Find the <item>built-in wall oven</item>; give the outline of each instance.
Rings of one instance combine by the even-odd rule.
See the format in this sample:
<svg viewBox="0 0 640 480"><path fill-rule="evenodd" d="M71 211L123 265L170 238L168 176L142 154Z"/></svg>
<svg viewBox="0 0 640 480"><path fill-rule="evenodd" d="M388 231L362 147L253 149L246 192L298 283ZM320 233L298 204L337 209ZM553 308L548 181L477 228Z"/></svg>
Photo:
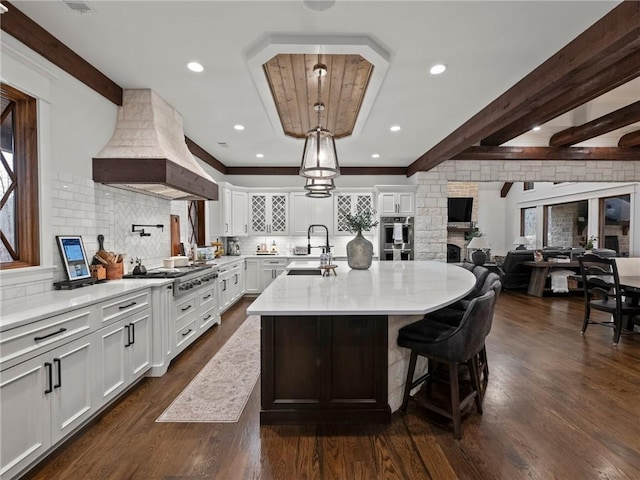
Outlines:
<svg viewBox="0 0 640 480"><path fill-rule="evenodd" d="M380 223L380 236L379 257L381 261L404 260L414 260L414 217L382 217Z"/></svg>

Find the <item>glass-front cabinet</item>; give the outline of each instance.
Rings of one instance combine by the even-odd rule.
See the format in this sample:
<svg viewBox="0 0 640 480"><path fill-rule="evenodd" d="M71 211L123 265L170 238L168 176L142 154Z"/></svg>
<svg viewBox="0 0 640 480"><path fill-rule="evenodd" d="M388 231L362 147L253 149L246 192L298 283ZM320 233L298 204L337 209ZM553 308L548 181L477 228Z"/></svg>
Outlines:
<svg viewBox="0 0 640 480"><path fill-rule="evenodd" d="M249 199L250 205L250 234L278 234L285 235L289 233L289 222L288 193L250 193Z"/></svg>
<svg viewBox="0 0 640 480"><path fill-rule="evenodd" d="M354 215L359 213L374 212L373 203L373 195L369 192L345 192L343 193L336 193L334 196L335 206L334 210L335 214L334 219L334 230L335 234L350 234L349 230L347 226L346 218L348 214Z"/></svg>

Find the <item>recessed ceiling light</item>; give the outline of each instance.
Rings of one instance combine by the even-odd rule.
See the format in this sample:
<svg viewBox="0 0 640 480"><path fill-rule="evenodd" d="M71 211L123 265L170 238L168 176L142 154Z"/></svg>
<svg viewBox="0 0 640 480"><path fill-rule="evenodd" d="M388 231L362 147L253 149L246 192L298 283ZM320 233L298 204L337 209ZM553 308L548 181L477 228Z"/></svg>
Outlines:
<svg viewBox="0 0 640 480"><path fill-rule="evenodd" d="M541 130L541 127L539 126L535 126L534 128L533 126L533 131L537 131Z"/></svg>
<svg viewBox="0 0 640 480"><path fill-rule="evenodd" d="M198 73L202 72L204 69L204 67L199 63L194 61L187 63L187 68L192 71Z"/></svg>
<svg viewBox="0 0 640 480"><path fill-rule="evenodd" d="M265 155L261 153L257 153L256 156L258 158L263 158L264 156Z"/></svg>
<svg viewBox="0 0 640 480"><path fill-rule="evenodd" d="M433 75L438 75L444 72L447 68L448 67L444 64L434 64L430 69L430 73Z"/></svg>
<svg viewBox="0 0 640 480"><path fill-rule="evenodd" d="M240 124L236 124L235 126L234 124L234 129L240 131L244 130L245 128L244 126Z"/></svg>
<svg viewBox="0 0 640 480"><path fill-rule="evenodd" d="M397 125L393 125L395 126L391 126L390 129L392 132L396 132L401 130L401 127Z"/></svg>
<svg viewBox="0 0 640 480"><path fill-rule="evenodd" d="M379 154L375 153L370 156L373 158L379 158L380 156Z"/></svg>

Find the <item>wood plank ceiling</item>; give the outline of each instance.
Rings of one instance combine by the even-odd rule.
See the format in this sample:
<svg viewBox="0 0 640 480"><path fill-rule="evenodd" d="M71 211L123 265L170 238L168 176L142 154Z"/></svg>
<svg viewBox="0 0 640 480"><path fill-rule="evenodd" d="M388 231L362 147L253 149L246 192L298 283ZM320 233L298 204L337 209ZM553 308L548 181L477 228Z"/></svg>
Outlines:
<svg viewBox="0 0 640 480"><path fill-rule="evenodd" d="M324 110L320 112L320 124L334 134L335 138L342 138L352 134L373 69L373 65L358 54L325 55L287 54L278 54L263 65L264 70L285 135L297 138L305 138L307 132L318 125L318 115L313 106L318 102L318 78L313 72L314 64L324 64L327 68L327 75L321 78L320 103L324 104Z"/></svg>

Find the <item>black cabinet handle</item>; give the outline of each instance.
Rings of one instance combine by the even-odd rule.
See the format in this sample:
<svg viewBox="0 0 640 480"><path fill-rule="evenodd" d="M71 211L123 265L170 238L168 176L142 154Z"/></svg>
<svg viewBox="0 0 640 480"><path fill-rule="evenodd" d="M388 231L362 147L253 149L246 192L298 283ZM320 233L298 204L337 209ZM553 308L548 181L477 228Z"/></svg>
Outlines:
<svg viewBox="0 0 640 480"><path fill-rule="evenodd" d="M235 274L235 280L234 284L238 284L238 274Z"/></svg>
<svg viewBox="0 0 640 480"><path fill-rule="evenodd" d="M58 357L53 359L54 364L57 364L57 383L53 385L53 389L61 387L61 361Z"/></svg>
<svg viewBox="0 0 640 480"><path fill-rule="evenodd" d="M125 348L130 346L131 345L130 338L130 325L125 325L124 328L126 329L127 343L125 344Z"/></svg>
<svg viewBox="0 0 640 480"><path fill-rule="evenodd" d="M183 333L182 334L183 338L184 337L191 333L192 331L192 329L189 329L189 330Z"/></svg>
<svg viewBox="0 0 640 480"><path fill-rule="evenodd" d="M192 307L192 305L188 305L187 307L181 309L182 312L184 312L188 310Z"/></svg>
<svg viewBox="0 0 640 480"><path fill-rule="evenodd" d="M226 291L227 285L226 283L227 281L225 278L223 281L223 291Z"/></svg>
<svg viewBox="0 0 640 480"><path fill-rule="evenodd" d="M210 313L208 316L203 319L205 322L209 320L212 316Z"/></svg>
<svg viewBox="0 0 640 480"><path fill-rule="evenodd" d="M49 362L45 362L44 366L47 371L48 379L48 388L44 390L44 393L47 394L51 393L53 391L52 386L53 381L52 374L52 364Z"/></svg>
<svg viewBox="0 0 640 480"><path fill-rule="evenodd" d="M68 329L64 328L60 328L58 331L42 336L40 336L34 337L34 341L38 341L43 340L50 337L57 335L66 331Z"/></svg>
<svg viewBox="0 0 640 480"><path fill-rule="evenodd" d="M134 344L135 342L135 324L131 323L130 325L131 327L130 332L131 330L131 344Z"/></svg>
<svg viewBox="0 0 640 480"><path fill-rule="evenodd" d="M211 297L213 295L209 294L204 297L202 298L205 300Z"/></svg>
<svg viewBox="0 0 640 480"><path fill-rule="evenodd" d="M119 310L123 310L131 307L137 304L135 303L137 302L131 302L130 304L122 306L119 307Z"/></svg>

